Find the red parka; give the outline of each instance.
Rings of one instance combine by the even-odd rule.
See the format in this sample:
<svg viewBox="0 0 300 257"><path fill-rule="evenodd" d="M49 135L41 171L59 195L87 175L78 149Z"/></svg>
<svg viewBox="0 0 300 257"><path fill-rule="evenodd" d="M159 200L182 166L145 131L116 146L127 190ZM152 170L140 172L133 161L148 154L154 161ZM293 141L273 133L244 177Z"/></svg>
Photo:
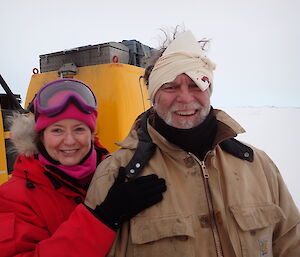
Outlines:
<svg viewBox="0 0 300 257"><path fill-rule="evenodd" d="M86 194L85 190L75 186L44 167L34 156L28 157L21 155L16 160L14 172L8 182L0 186L0 257L18 256L19 257L61 257L76 256L81 257L105 256L109 250L114 240L116 233L111 229L102 223L82 204Z"/></svg>

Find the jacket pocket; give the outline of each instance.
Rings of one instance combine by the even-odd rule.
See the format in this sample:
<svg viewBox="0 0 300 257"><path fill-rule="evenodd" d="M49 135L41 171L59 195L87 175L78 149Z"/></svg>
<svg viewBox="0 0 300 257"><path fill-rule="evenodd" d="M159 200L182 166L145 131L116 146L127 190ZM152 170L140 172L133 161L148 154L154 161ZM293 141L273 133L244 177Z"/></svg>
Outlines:
<svg viewBox="0 0 300 257"><path fill-rule="evenodd" d="M272 243L273 231L276 224L286 218L282 211L280 207L274 204L261 204L263 205L239 206L231 206L230 209L237 224L237 229L241 247L243 255L243 257L257 256L266 257L272 257Z"/></svg>
<svg viewBox="0 0 300 257"><path fill-rule="evenodd" d="M140 217L137 217L131 220L131 238L133 246L133 256L137 256L141 257L148 256L146 257L154 256L152 257L163 256L167 257L170 256L186 256L193 257L194 255L192 244L194 240L195 236L192 223L192 217L171 216L171 217L156 218L152 219Z"/></svg>
<svg viewBox="0 0 300 257"><path fill-rule="evenodd" d="M2 242L6 240L12 239L14 235L15 219L15 215L12 213L6 213L0 215L0 242Z"/></svg>

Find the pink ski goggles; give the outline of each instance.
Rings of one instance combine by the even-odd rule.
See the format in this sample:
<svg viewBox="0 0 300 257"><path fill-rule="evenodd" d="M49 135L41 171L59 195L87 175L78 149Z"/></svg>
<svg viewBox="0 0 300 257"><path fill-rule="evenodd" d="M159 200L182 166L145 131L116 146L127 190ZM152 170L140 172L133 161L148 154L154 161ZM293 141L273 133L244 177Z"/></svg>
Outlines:
<svg viewBox="0 0 300 257"><path fill-rule="evenodd" d="M43 86L36 96L34 103L35 115L44 114L49 117L53 117L63 112L68 106L71 103L75 104L82 112L88 114L92 112L97 109L97 102L95 96L89 87L81 81L67 78L68 79L61 79L50 82Z"/></svg>

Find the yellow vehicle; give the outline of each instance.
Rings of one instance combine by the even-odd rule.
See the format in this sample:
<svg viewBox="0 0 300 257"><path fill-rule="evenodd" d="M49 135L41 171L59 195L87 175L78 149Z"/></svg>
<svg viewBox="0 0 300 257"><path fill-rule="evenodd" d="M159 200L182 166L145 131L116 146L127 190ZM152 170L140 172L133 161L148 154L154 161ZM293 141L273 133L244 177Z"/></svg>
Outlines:
<svg viewBox="0 0 300 257"><path fill-rule="evenodd" d="M114 151L118 148L115 142L122 141L127 134L135 118L142 112L150 107L146 88L143 82L142 76L144 72L145 58L151 54L151 49L135 40L131 40L120 43L112 42L97 45L80 47L75 49L48 54L40 56L40 72L35 68L28 87L25 103L26 108L29 106L40 87L52 80L64 77L69 77L83 81L91 87L98 101L98 114L96 134L100 139L101 143L110 151ZM9 155L7 148L9 140L9 131L5 131L2 118L3 114L0 108L2 114L0 120L0 145L1 149L0 156L1 160L0 173L0 184L7 180L13 168L12 167L14 156Z"/></svg>
<svg viewBox="0 0 300 257"><path fill-rule="evenodd" d="M5 133L3 123L2 115L0 115L0 156L1 160L0 165L0 184L4 182L8 179L7 164L6 156L5 137ZM0 108L0 110L2 114L2 110Z"/></svg>

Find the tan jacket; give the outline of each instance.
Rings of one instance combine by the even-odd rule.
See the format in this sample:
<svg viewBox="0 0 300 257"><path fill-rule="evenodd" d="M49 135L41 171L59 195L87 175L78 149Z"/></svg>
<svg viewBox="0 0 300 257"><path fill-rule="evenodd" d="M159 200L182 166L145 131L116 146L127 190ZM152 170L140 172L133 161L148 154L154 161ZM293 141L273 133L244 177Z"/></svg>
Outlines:
<svg viewBox="0 0 300 257"><path fill-rule="evenodd" d="M196 256L211 257L221 256L230 257L300 257L300 215L286 187L278 170L272 161L264 152L252 147L254 154L253 162L239 158L222 150L218 143L227 138L231 138L244 131L237 123L224 112L215 110L218 121L218 130L214 149L206 155L204 162L165 140L152 126L148 124L148 131L153 141L157 146L154 155L143 170L143 175L154 173L166 179L167 187L163 201L139 214L124 225L120 231L114 246L108 256L149 257L156 257L160 256L169 257L192 257ZM137 133L133 127L127 138L120 144L122 148L114 153L98 167L87 195L86 204L93 208L104 199L115 178L120 166L126 166L133 154L137 145ZM245 156L250 153L244 152Z"/></svg>

